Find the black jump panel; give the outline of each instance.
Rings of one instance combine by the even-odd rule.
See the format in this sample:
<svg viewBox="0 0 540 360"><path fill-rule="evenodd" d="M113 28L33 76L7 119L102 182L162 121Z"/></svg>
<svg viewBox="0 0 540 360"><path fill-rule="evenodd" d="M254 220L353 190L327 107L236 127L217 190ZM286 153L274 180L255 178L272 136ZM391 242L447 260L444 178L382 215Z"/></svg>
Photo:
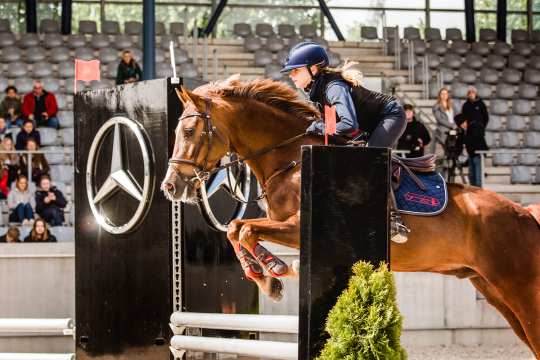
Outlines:
<svg viewBox="0 0 540 360"><path fill-rule="evenodd" d="M388 204L390 184L390 150L383 148L364 148L321 146L303 146L302 151L302 181L300 274L300 310L299 359L313 359L318 355L326 339L324 329L327 314L334 305L337 298L346 287L350 276L352 265L361 259L378 265L381 261L389 262L389 238Z"/></svg>

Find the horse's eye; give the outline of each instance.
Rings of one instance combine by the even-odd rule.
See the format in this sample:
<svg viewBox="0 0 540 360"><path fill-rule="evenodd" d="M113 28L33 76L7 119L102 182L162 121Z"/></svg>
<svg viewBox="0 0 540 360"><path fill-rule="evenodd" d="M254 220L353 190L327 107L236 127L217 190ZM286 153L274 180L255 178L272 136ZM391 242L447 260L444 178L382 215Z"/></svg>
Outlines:
<svg viewBox="0 0 540 360"><path fill-rule="evenodd" d="M193 128L187 128L185 129L184 130L184 136L186 137L190 137L194 135L195 131L195 129Z"/></svg>

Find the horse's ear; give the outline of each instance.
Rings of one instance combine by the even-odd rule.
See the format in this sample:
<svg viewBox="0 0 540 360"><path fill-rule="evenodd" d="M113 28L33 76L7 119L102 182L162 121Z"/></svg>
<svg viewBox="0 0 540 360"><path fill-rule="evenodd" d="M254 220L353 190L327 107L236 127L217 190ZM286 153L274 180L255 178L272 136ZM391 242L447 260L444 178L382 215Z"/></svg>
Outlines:
<svg viewBox="0 0 540 360"><path fill-rule="evenodd" d="M205 104L205 102L200 96L193 93L186 89L186 88L182 86L181 85L180 90L176 89L177 94L181 102L183 103L184 107L189 103L191 103L195 105L195 107L201 111L204 110Z"/></svg>
<svg viewBox="0 0 540 360"><path fill-rule="evenodd" d="M227 84L240 81L240 73L236 73L228 77L225 81L226 85Z"/></svg>
<svg viewBox="0 0 540 360"><path fill-rule="evenodd" d="M182 86L181 89L175 88L175 90L179 99L184 107L186 107L188 101L184 96L184 91L183 93L184 88Z"/></svg>

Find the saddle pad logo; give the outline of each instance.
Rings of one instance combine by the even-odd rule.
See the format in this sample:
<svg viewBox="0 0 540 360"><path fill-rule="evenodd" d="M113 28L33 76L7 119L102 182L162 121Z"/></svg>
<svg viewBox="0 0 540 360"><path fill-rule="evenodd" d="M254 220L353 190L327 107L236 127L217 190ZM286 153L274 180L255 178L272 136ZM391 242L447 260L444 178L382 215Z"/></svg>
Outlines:
<svg viewBox="0 0 540 360"><path fill-rule="evenodd" d="M439 200L436 198L424 195L408 192L404 194L404 196L405 200L425 205L436 207L438 207L440 204Z"/></svg>

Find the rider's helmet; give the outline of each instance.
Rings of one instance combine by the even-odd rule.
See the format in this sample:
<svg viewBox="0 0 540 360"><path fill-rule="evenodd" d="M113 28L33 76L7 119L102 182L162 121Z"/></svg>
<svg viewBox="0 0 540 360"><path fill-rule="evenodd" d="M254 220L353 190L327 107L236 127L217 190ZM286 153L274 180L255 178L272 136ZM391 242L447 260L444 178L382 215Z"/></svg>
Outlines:
<svg viewBox="0 0 540 360"><path fill-rule="evenodd" d="M296 68L307 67L309 68L312 65L317 65L320 67L326 67L329 63L329 59L326 50L320 45L314 42L302 42L293 47L290 51L282 69L281 72L288 72Z"/></svg>

